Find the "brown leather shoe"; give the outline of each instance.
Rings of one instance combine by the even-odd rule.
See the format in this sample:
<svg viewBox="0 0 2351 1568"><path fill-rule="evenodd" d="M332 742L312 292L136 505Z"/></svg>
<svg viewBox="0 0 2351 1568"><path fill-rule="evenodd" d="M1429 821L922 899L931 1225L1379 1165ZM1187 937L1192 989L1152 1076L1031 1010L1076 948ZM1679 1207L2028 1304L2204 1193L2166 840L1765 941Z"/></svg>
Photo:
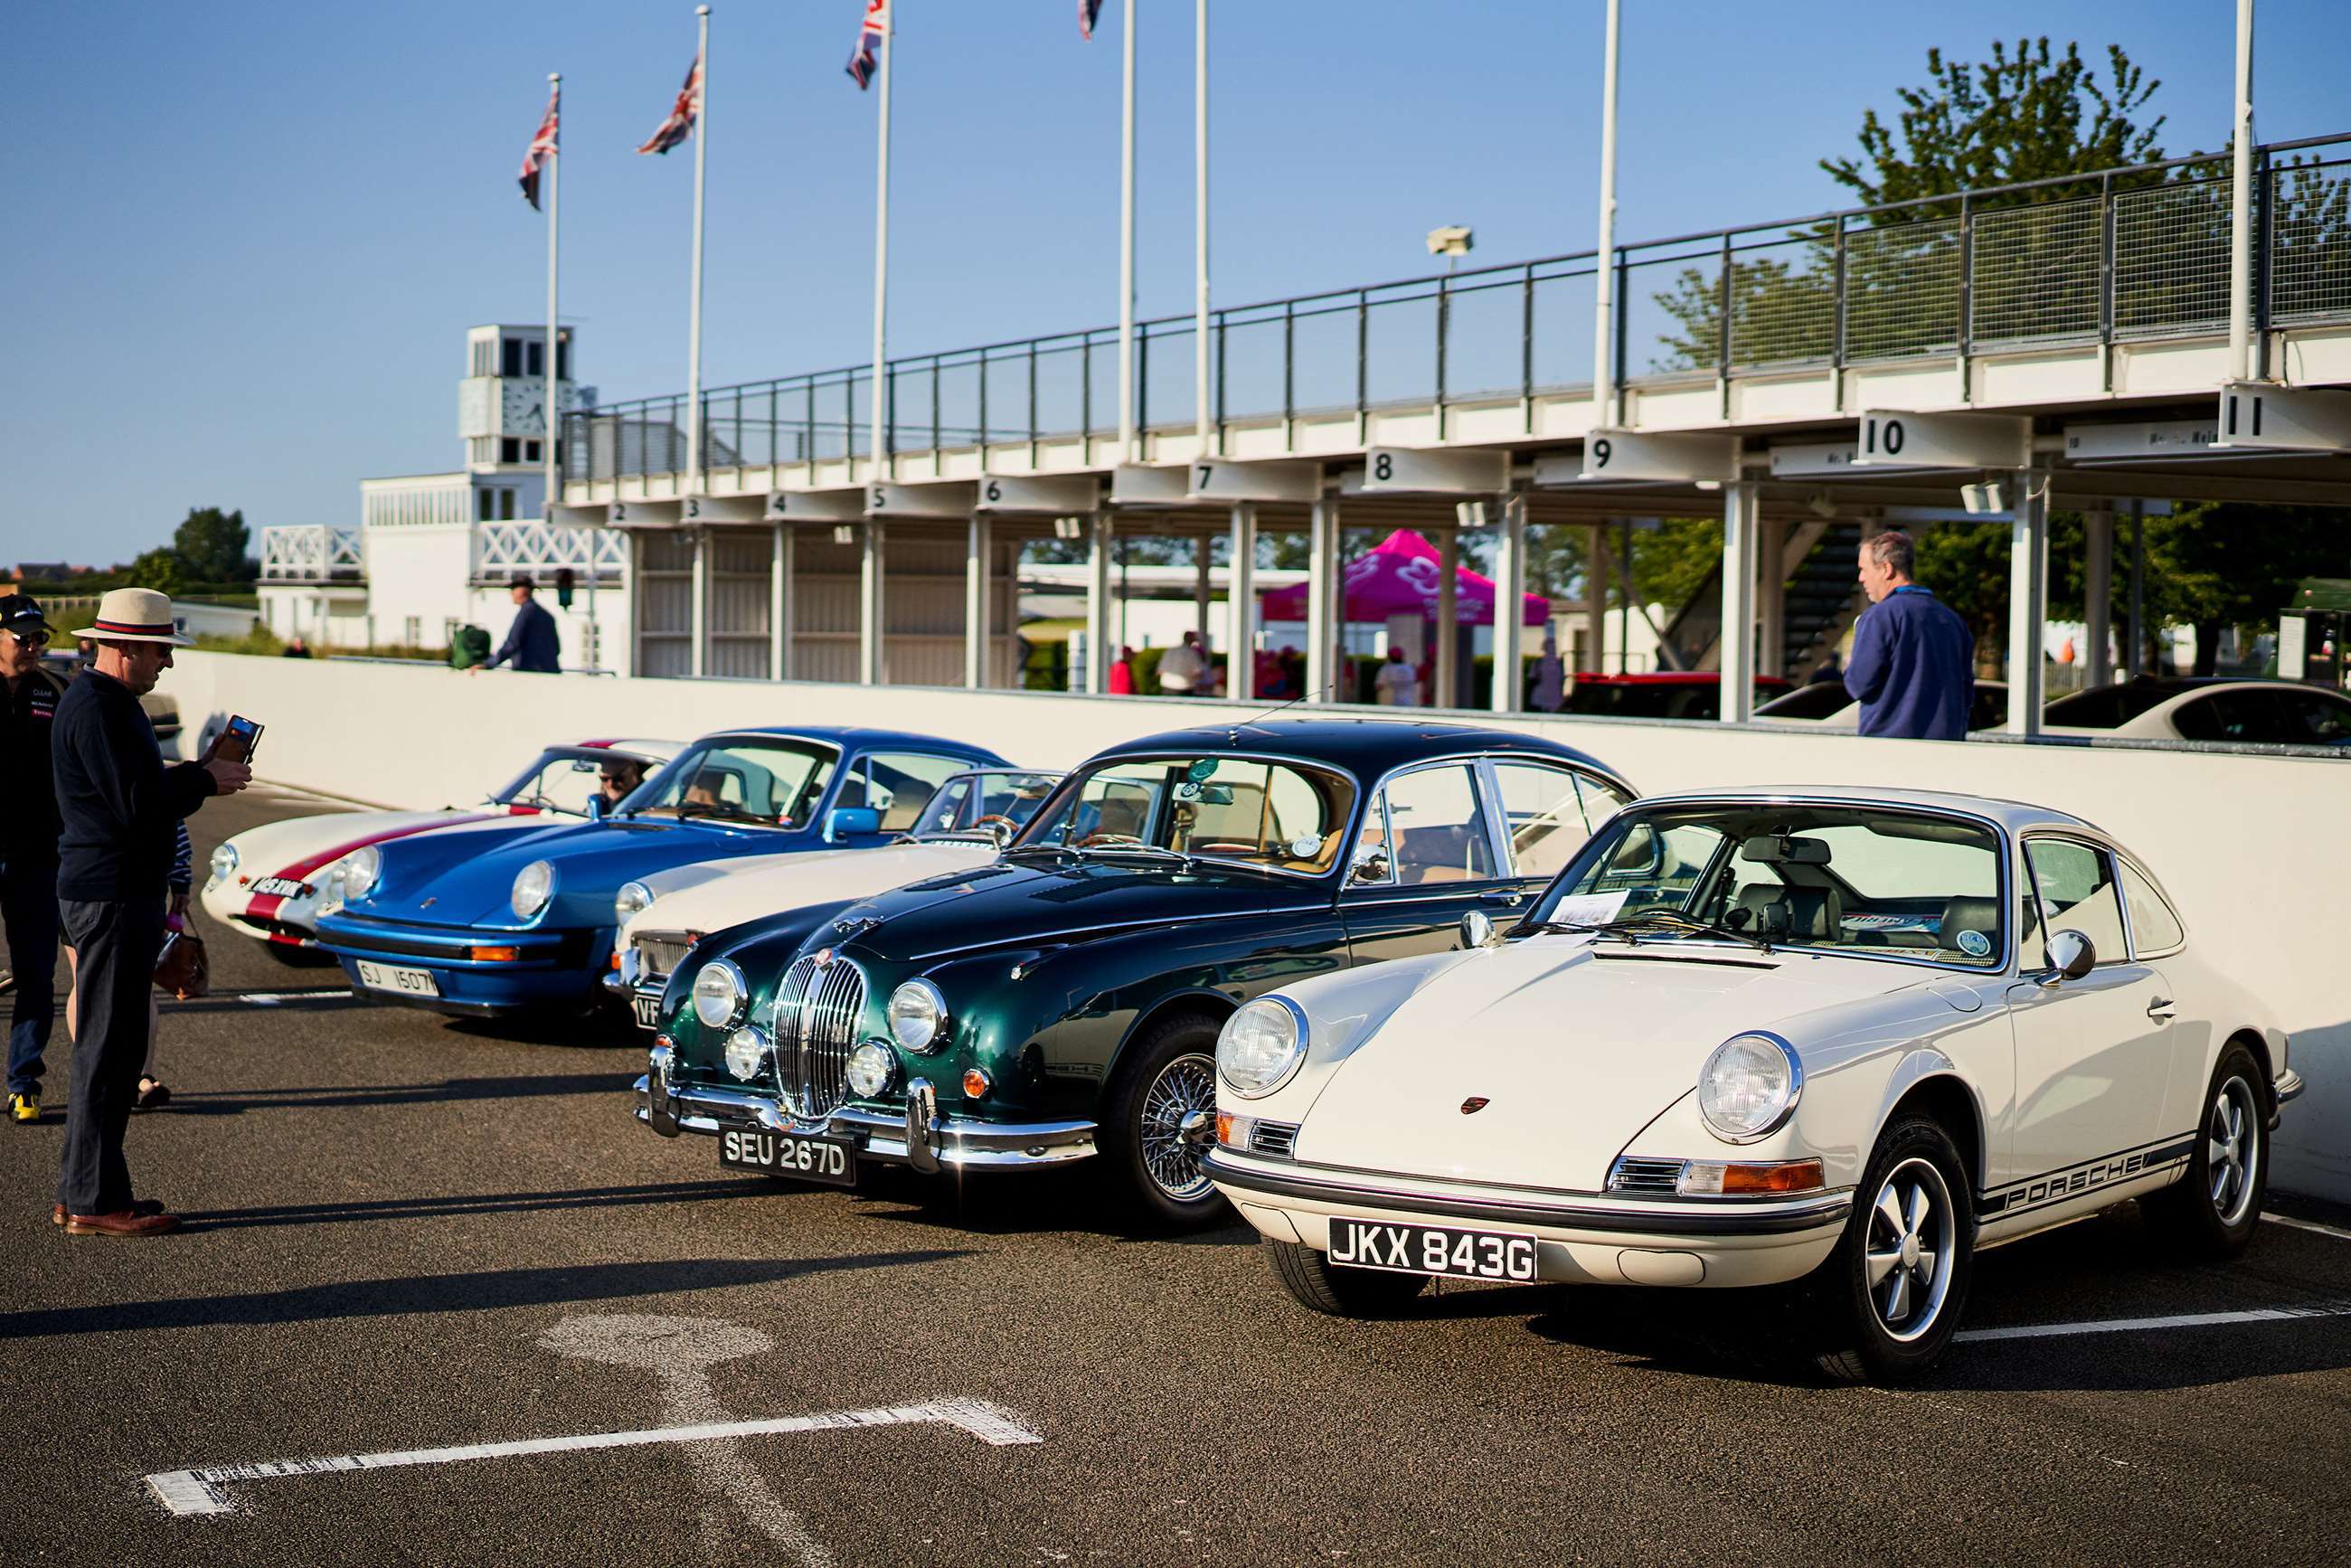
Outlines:
<svg viewBox="0 0 2351 1568"><path fill-rule="evenodd" d="M94 1216L68 1215L65 1228L68 1235L101 1235L127 1238L162 1235L177 1229L181 1222L178 1217L168 1213L141 1214L132 1208Z"/></svg>
<svg viewBox="0 0 2351 1568"><path fill-rule="evenodd" d="M143 1217L163 1214L165 1207L161 1200L150 1199L140 1199L133 1202L131 1209L133 1214ZM66 1226L68 1218L66 1207L63 1203L53 1204L52 1224L60 1227Z"/></svg>

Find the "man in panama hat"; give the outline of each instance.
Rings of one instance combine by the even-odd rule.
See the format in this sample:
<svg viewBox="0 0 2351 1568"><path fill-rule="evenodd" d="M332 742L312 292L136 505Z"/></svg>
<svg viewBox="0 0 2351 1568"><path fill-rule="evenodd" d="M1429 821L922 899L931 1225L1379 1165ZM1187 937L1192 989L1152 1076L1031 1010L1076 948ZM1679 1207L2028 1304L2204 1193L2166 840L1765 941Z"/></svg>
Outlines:
<svg viewBox="0 0 2351 1568"><path fill-rule="evenodd" d="M93 663L59 702L53 726L53 767L62 827L57 889L66 936L77 950L78 1019L57 1208L70 1235L159 1235L177 1228L177 1218L135 1197L121 1148L148 1044L148 992L162 946L167 884L175 852L177 825L211 796L241 790L251 779L244 762L217 758L166 768L140 700L172 664L172 648L190 643L175 631L169 597L152 590L122 587L103 595L93 624L73 633L96 644Z"/></svg>

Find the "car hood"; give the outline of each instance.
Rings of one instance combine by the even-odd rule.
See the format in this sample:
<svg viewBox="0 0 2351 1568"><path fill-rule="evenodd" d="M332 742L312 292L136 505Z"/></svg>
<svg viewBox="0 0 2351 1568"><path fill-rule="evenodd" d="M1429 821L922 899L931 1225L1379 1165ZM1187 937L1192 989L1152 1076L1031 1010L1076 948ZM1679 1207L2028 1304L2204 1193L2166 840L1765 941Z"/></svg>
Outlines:
<svg viewBox="0 0 2351 1568"><path fill-rule="evenodd" d="M726 829L705 823L625 819L615 821L559 824L490 834L465 828L417 834L384 844L380 881L368 899L350 906L353 913L434 925L518 927L508 903L516 873L533 862L545 860L555 867L555 888L549 908L532 924L553 928L611 925L613 895L623 882L672 865L752 852L773 842L777 835Z"/></svg>
<svg viewBox="0 0 2351 1568"><path fill-rule="evenodd" d="M1438 970L1332 1072L1304 1121L1295 1146L1300 1160L1450 1179L1600 1191L1612 1159L1662 1112L1692 1090L1713 1048L1741 1030L1773 1027L1811 1010L1918 983L1917 971L1879 962L1796 954L1749 955L1694 945L1596 946L1583 938L1541 936L1503 945ZM1657 1155L1704 1156L1717 1150L1663 1149ZM1489 1102L1471 1114L1461 1108L1473 1096Z"/></svg>
<svg viewBox="0 0 2351 1568"><path fill-rule="evenodd" d="M824 851L800 854L750 856L735 862L689 868L699 876L675 891L664 891L661 881L653 881L657 900L633 916L622 932L624 943L636 932L716 932L775 913L812 904L862 899L924 879L984 867L995 859L995 847L985 842L930 842L869 850Z"/></svg>
<svg viewBox="0 0 2351 1568"><path fill-rule="evenodd" d="M1327 885L1202 865L1193 870L1102 859L1083 862L990 862L926 878L856 904L815 935L818 941L838 933L852 934L858 950L893 963L913 963L990 947L1062 946L1132 931L1294 906L1327 907L1332 895Z"/></svg>
<svg viewBox="0 0 2351 1568"><path fill-rule="evenodd" d="M237 877L245 881L269 876L303 876L352 849L395 836L472 820L469 814L447 810L371 811L336 812L285 819L246 831L225 841L238 854Z"/></svg>

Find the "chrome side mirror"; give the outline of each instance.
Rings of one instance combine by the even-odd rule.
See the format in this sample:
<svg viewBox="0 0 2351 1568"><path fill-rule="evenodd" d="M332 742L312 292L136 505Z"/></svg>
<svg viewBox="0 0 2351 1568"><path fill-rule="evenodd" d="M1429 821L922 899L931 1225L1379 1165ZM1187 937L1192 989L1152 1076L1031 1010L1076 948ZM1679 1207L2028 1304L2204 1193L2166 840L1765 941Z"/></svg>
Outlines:
<svg viewBox="0 0 2351 1568"><path fill-rule="evenodd" d="M985 824L985 831L994 847L1000 851L1008 845L1017 831L1016 825L1008 821L996 821Z"/></svg>
<svg viewBox="0 0 2351 1568"><path fill-rule="evenodd" d="M1349 880L1353 883L1385 883L1390 880L1391 871L1389 857L1384 847L1373 846L1359 852L1351 869Z"/></svg>
<svg viewBox="0 0 2351 1568"><path fill-rule="evenodd" d="M2087 975L2096 964L2095 949L2092 940L2080 931L2069 928L2054 932L2049 939L2046 951L2049 967L2035 978L2043 988L2053 988L2066 980L2077 980Z"/></svg>
<svg viewBox="0 0 2351 1568"><path fill-rule="evenodd" d="M1495 929L1493 919L1485 911L1473 909L1464 914L1459 922L1460 945L1465 950L1489 946L1494 938Z"/></svg>

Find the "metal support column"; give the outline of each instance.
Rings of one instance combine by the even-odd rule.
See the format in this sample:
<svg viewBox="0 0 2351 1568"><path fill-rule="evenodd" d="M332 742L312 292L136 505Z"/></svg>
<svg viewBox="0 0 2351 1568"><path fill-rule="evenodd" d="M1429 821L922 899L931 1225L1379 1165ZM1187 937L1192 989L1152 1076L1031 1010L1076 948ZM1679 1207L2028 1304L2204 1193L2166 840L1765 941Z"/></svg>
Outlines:
<svg viewBox="0 0 2351 1568"><path fill-rule="evenodd" d="M1305 697L1309 703L1322 704L1335 699L1335 673L1332 657L1332 560L1336 553L1336 518L1338 501L1326 496L1314 501L1310 516Z"/></svg>
<svg viewBox="0 0 2351 1568"><path fill-rule="evenodd" d="M860 683L867 685L885 684L887 676L886 653L885 525L880 517L868 517L864 528L861 570Z"/></svg>
<svg viewBox="0 0 2351 1568"><path fill-rule="evenodd" d="M629 654L627 674L633 675L643 670L643 642L645 617L650 598L644 588L643 536L640 530L629 530L623 534L628 558L630 592L626 600L629 628L626 644Z"/></svg>
<svg viewBox="0 0 2351 1568"><path fill-rule="evenodd" d="M1112 549L1115 526L1112 514L1106 510L1095 513L1090 520L1087 587L1085 667L1078 674L1081 684L1077 689L1097 695L1105 694L1111 656L1108 645L1112 623L1111 587Z"/></svg>
<svg viewBox="0 0 2351 1568"><path fill-rule="evenodd" d="M1721 623L1719 640L1719 720L1728 723L1744 723L1751 717L1755 669L1754 632L1759 535L1759 484L1753 480L1738 480L1724 485L1724 550L1721 572Z"/></svg>
<svg viewBox="0 0 2351 1568"><path fill-rule="evenodd" d="M689 674L695 678L702 678L707 672L708 612L713 542L708 529L695 529L694 535L694 554L690 587L690 647Z"/></svg>
<svg viewBox="0 0 2351 1568"><path fill-rule="evenodd" d="M1769 676L1785 676L1785 605L1787 524L1784 519L1761 522L1758 530L1759 570L1756 605L1758 627L1758 674Z"/></svg>
<svg viewBox="0 0 2351 1568"><path fill-rule="evenodd" d="M993 549L991 520L987 513L975 512L968 521L965 620L965 685L976 690L987 685L987 657L990 625L989 574Z"/></svg>
<svg viewBox="0 0 2351 1568"><path fill-rule="evenodd" d="M2103 686L2113 682L2113 662L2110 650L2112 624L2111 613L2115 521L2111 507L2096 507L2085 513L2085 628L2080 660L2085 687Z"/></svg>
<svg viewBox="0 0 2351 1568"><path fill-rule="evenodd" d="M1203 654L1208 651L1211 644L1212 562L1213 536L1203 531L1196 538L1195 559L1196 572L1195 593L1196 628L1199 633Z"/></svg>
<svg viewBox="0 0 2351 1568"><path fill-rule="evenodd" d="M2044 686L2043 639L2047 615L2047 475L2040 471L2018 470L2010 476L2016 495L2011 528L2010 610L2007 663L2008 716L2005 729L2011 735L2036 737L2041 731Z"/></svg>
<svg viewBox="0 0 2351 1568"><path fill-rule="evenodd" d="M791 679L793 600L793 537L789 524L778 523L774 526L771 561L769 618L770 650L769 658L770 677L778 681Z"/></svg>
<svg viewBox="0 0 2351 1568"><path fill-rule="evenodd" d="M1433 632L1436 641L1433 665L1434 691L1423 695L1426 706L1446 708L1459 707L1458 676L1458 588L1460 559L1460 537L1458 526L1441 530L1440 578Z"/></svg>
<svg viewBox="0 0 2351 1568"><path fill-rule="evenodd" d="M2128 603L2128 645L2126 667L2129 678L2136 679L2145 673L2145 531L2144 528L2145 502L2136 500L2132 503Z"/></svg>
<svg viewBox="0 0 2351 1568"><path fill-rule="evenodd" d="M1610 552L1606 540L1607 524L1602 523L1592 525L1586 567L1586 647L1582 667L1592 674L1605 674L1606 627Z"/></svg>
<svg viewBox="0 0 2351 1568"><path fill-rule="evenodd" d="M1255 610L1254 570L1257 538L1257 512L1253 503L1237 503L1232 509L1228 585L1228 619L1226 696L1228 700L1246 701L1254 698Z"/></svg>
<svg viewBox="0 0 2351 1568"><path fill-rule="evenodd" d="M1495 596L1493 674L1489 707L1496 714L1519 712L1526 566L1526 539L1527 500L1523 494L1514 494L1504 499L1495 559Z"/></svg>

